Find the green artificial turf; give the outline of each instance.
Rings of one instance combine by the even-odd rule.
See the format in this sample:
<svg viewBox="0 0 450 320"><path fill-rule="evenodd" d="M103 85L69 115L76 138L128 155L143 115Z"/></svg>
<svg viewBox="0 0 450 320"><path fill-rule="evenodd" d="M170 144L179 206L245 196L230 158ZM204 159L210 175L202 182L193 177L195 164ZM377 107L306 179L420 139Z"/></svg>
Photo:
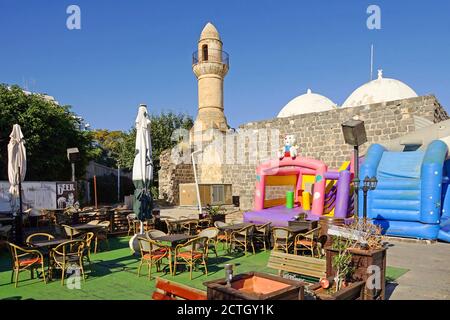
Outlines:
<svg viewBox="0 0 450 320"><path fill-rule="evenodd" d="M30 279L30 272L21 272L17 289L10 282L11 275L10 258L6 252L2 252L0 256L0 299L40 299L63 300L70 299L77 300L81 299L92 300L102 299L113 300L131 300L150 299L154 288L155 281L147 279L147 269L143 266L140 277L137 276L137 269L139 262L139 257L131 254L128 244L129 237L111 238L110 243L111 250L91 255L93 269L90 271L86 265L87 274L86 282L81 281L79 289L71 289L66 285L62 286L60 281L56 279L46 284L40 279ZM231 254L221 251L218 258L211 254L208 263L208 278L203 274L202 270L193 272L193 280L189 280L189 271L179 272L175 277L161 272L157 273L153 268L152 277L157 276L181 283L200 289L205 290L204 282L224 277L224 264L232 262L235 266L235 274L253 271L276 273L276 271L266 267L270 252L260 252L255 255L250 254L246 257L237 253ZM387 267L387 281L393 281L409 270L404 269ZM223 246L219 244L219 249Z"/></svg>

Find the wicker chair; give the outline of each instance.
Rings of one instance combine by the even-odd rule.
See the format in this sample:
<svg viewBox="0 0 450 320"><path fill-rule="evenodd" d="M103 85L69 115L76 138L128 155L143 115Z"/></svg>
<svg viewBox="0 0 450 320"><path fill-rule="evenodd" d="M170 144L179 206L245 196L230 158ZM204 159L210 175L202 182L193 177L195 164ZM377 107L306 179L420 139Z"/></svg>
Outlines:
<svg viewBox="0 0 450 320"><path fill-rule="evenodd" d="M247 255L248 249L248 245L252 247L253 254L255 254L255 250L253 242L253 236L255 228L254 224L243 228L237 231L233 231L230 235L230 244L231 248L233 248L233 244L236 250L236 246L245 248L244 249L244 254Z"/></svg>
<svg viewBox="0 0 450 320"><path fill-rule="evenodd" d="M217 248L218 241L219 229L215 227L210 227L199 232L198 237L207 237L208 239L208 247L207 258L210 250L214 252L216 256L217 257L218 257Z"/></svg>
<svg viewBox="0 0 450 320"><path fill-rule="evenodd" d="M175 249L175 255L173 271L173 275L176 275L176 270L177 264L183 264L189 266L190 274L190 280L192 280L192 271L194 267L198 264L202 265L204 268L206 276L208 275L207 264L208 237L198 237L193 239L192 239L185 243L177 245Z"/></svg>
<svg viewBox="0 0 450 320"><path fill-rule="evenodd" d="M110 221L103 221L101 222L96 225L101 226L102 226L102 228L96 231L95 238L94 253L97 253L98 245L98 244L100 241L104 241L106 243L108 251L110 249L109 247L108 234L110 226Z"/></svg>
<svg viewBox="0 0 450 320"><path fill-rule="evenodd" d="M46 241L55 239L56 238L52 235L47 233L36 233L29 235L26 239L26 241L25 241L28 246L32 246L34 242L42 241Z"/></svg>
<svg viewBox="0 0 450 320"><path fill-rule="evenodd" d="M318 239L319 239L320 226L303 234L298 234L295 236L294 245L294 254L297 254L299 250L300 251L309 251L311 252L311 256L314 257L315 255L314 251L317 250L317 254L320 259L320 255L321 256Z"/></svg>
<svg viewBox="0 0 450 320"><path fill-rule="evenodd" d="M270 247L270 238L271 224L270 222L259 226L256 226L256 229L253 236L256 243L262 243L263 245L264 251L266 251L266 246L268 243Z"/></svg>
<svg viewBox="0 0 450 320"><path fill-rule="evenodd" d="M32 280L34 277L34 270L40 267L42 272L44 283L46 283L46 278L44 266L44 258L42 253L38 250L26 249L9 242L7 242L10 249L12 260L12 264L13 272L11 278L11 283L14 277L15 288L17 288L19 278L19 274L21 271L30 270Z"/></svg>
<svg viewBox="0 0 450 320"><path fill-rule="evenodd" d="M197 231L198 225L198 221L193 220L182 224L181 227L181 231L186 234L189 235L195 235Z"/></svg>
<svg viewBox="0 0 450 320"><path fill-rule="evenodd" d="M70 226L63 224L64 225L60 225L63 227L67 237L71 240L73 240L73 239L81 234L80 232Z"/></svg>
<svg viewBox="0 0 450 320"><path fill-rule="evenodd" d="M84 282L85 278L83 262L83 258L85 251L86 241L79 239L75 240L71 240L63 243L52 249L50 252L51 269L61 269L61 285L64 285L64 281L67 271L72 270L73 265L77 266L81 272Z"/></svg>
<svg viewBox="0 0 450 320"><path fill-rule="evenodd" d="M88 222L87 223L87 224L92 225L98 225L100 222L100 220L94 219L96 220L92 220Z"/></svg>
<svg viewBox="0 0 450 320"><path fill-rule="evenodd" d="M165 220L165 221L167 228L167 233L170 234L176 234L178 230L177 229L177 224L172 221L171 221L168 219Z"/></svg>
<svg viewBox="0 0 450 320"><path fill-rule="evenodd" d="M289 253L289 249L293 246L292 232L289 229L280 227L274 227L273 229L272 227L273 245L273 250L278 250L280 249L286 253Z"/></svg>
<svg viewBox="0 0 450 320"><path fill-rule="evenodd" d="M228 246L229 241L230 237L230 233L229 233L225 231L220 231L221 226L222 227L229 226L230 224L219 221L215 221L217 222L214 222L214 226L219 229L219 233L217 237L218 241L223 243L222 249L227 248Z"/></svg>
<svg viewBox="0 0 450 320"><path fill-rule="evenodd" d="M160 271L161 263L164 258L168 258L168 263L170 274L172 274L171 253L170 247L159 243L151 239L140 237L139 236L138 240L141 256L141 260L138 269L138 276L139 278L142 265L146 263L148 267L148 277L150 281L151 279L152 268L155 264L158 273Z"/></svg>
<svg viewBox="0 0 450 320"><path fill-rule="evenodd" d="M130 236L130 233L136 234L137 233L136 228L136 214L129 214L127 215L128 229L128 236Z"/></svg>
<svg viewBox="0 0 450 320"><path fill-rule="evenodd" d="M166 236L167 234L162 231L154 229L146 232L147 238L152 239L152 240L159 237Z"/></svg>
<svg viewBox="0 0 450 320"><path fill-rule="evenodd" d="M95 235L93 232L88 232L83 234L78 238L80 239L84 241L85 241L85 246L83 250L84 250L83 257L84 259L85 257L88 262L90 267L91 267L91 261L90 257L91 253L91 248L92 240L94 239Z"/></svg>

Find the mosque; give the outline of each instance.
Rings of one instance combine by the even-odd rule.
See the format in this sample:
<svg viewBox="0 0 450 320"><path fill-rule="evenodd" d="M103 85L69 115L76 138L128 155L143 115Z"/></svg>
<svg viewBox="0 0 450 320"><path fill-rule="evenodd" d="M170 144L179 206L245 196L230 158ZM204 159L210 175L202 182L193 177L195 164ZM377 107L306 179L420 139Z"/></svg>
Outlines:
<svg viewBox="0 0 450 320"><path fill-rule="evenodd" d="M448 114L433 95L420 96L406 84L398 80L384 77L383 71L379 69L377 79L364 84L351 93L344 103L340 106L328 98L309 89L303 94L293 99L283 107L275 118L261 121L244 124L235 132L230 132L225 114L224 101L224 81L229 69L229 56L223 49L223 43L217 28L208 22L201 33L198 43L198 49L193 55L193 71L198 81L198 112L190 138L191 144L201 151L203 158L214 161L199 161L196 165L198 182L205 185L226 186L227 194L239 197L239 205L242 210L252 209L256 166L261 162L275 157L284 135L289 134L295 135L302 156L323 160L331 168L337 168L342 162L350 159L352 149L344 143L340 124L356 116L365 122L368 141L362 152L372 143L396 139L430 125L449 119ZM193 183L195 179L192 163L173 163L173 150L166 150L160 158L161 166L159 188L161 198L172 204L180 204L180 185ZM214 139L226 139L228 145L233 146L233 154L243 151L248 160L244 163L234 163L224 159L222 152L211 143ZM275 144L266 135L242 136L245 131L262 129L277 132L280 143ZM252 139L265 148L263 154L253 155L247 150Z"/></svg>

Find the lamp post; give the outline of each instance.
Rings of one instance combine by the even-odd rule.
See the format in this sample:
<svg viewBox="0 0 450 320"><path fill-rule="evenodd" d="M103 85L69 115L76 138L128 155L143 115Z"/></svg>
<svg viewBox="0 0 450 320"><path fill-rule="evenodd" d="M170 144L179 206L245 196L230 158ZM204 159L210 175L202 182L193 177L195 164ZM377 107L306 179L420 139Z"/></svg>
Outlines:
<svg viewBox="0 0 450 320"><path fill-rule="evenodd" d="M75 174L75 162L79 161L80 159L80 153L78 149L79 148L68 148L67 151L67 157L71 165L72 170L71 179L72 182L75 182L76 179Z"/></svg>
<svg viewBox="0 0 450 320"><path fill-rule="evenodd" d="M363 210L363 217L365 223L367 220L367 201L368 191L372 191L376 189L378 181L375 177L370 178L366 176L363 182L363 186L362 188L364 197Z"/></svg>
<svg viewBox="0 0 450 320"><path fill-rule="evenodd" d="M359 147L368 141L367 139L364 122L358 119L352 119L347 121L342 124L342 128L345 142L353 147L354 159L354 178L353 182L355 195L354 206L355 218L358 219L359 213L359 206L358 195L360 186L359 173Z"/></svg>

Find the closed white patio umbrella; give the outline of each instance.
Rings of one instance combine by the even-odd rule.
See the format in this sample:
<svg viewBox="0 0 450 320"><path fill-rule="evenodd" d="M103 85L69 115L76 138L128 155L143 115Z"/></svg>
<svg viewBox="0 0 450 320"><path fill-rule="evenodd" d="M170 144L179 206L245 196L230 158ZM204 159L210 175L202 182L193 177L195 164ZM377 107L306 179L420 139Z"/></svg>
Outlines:
<svg viewBox="0 0 450 320"><path fill-rule="evenodd" d="M149 189L153 178L153 174L152 151L150 121L146 105L142 104L139 107L138 114L135 122L136 128L136 132L135 155L132 173L132 179L135 187L133 209L140 222L140 233L143 234L143 222L147 219L151 218L153 202ZM135 235L130 241L130 248L134 250L139 249Z"/></svg>
<svg viewBox="0 0 450 320"><path fill-rule="evenodd" d="M22 241L22 204L21 183L25 180L27 166L25 142L20 125L15 124L10 135L10 141L8 145L8 176L10 184L10 188L9 190L11 202L11 208L13 213L16 217L16 242L20 244Z"/></svg>

